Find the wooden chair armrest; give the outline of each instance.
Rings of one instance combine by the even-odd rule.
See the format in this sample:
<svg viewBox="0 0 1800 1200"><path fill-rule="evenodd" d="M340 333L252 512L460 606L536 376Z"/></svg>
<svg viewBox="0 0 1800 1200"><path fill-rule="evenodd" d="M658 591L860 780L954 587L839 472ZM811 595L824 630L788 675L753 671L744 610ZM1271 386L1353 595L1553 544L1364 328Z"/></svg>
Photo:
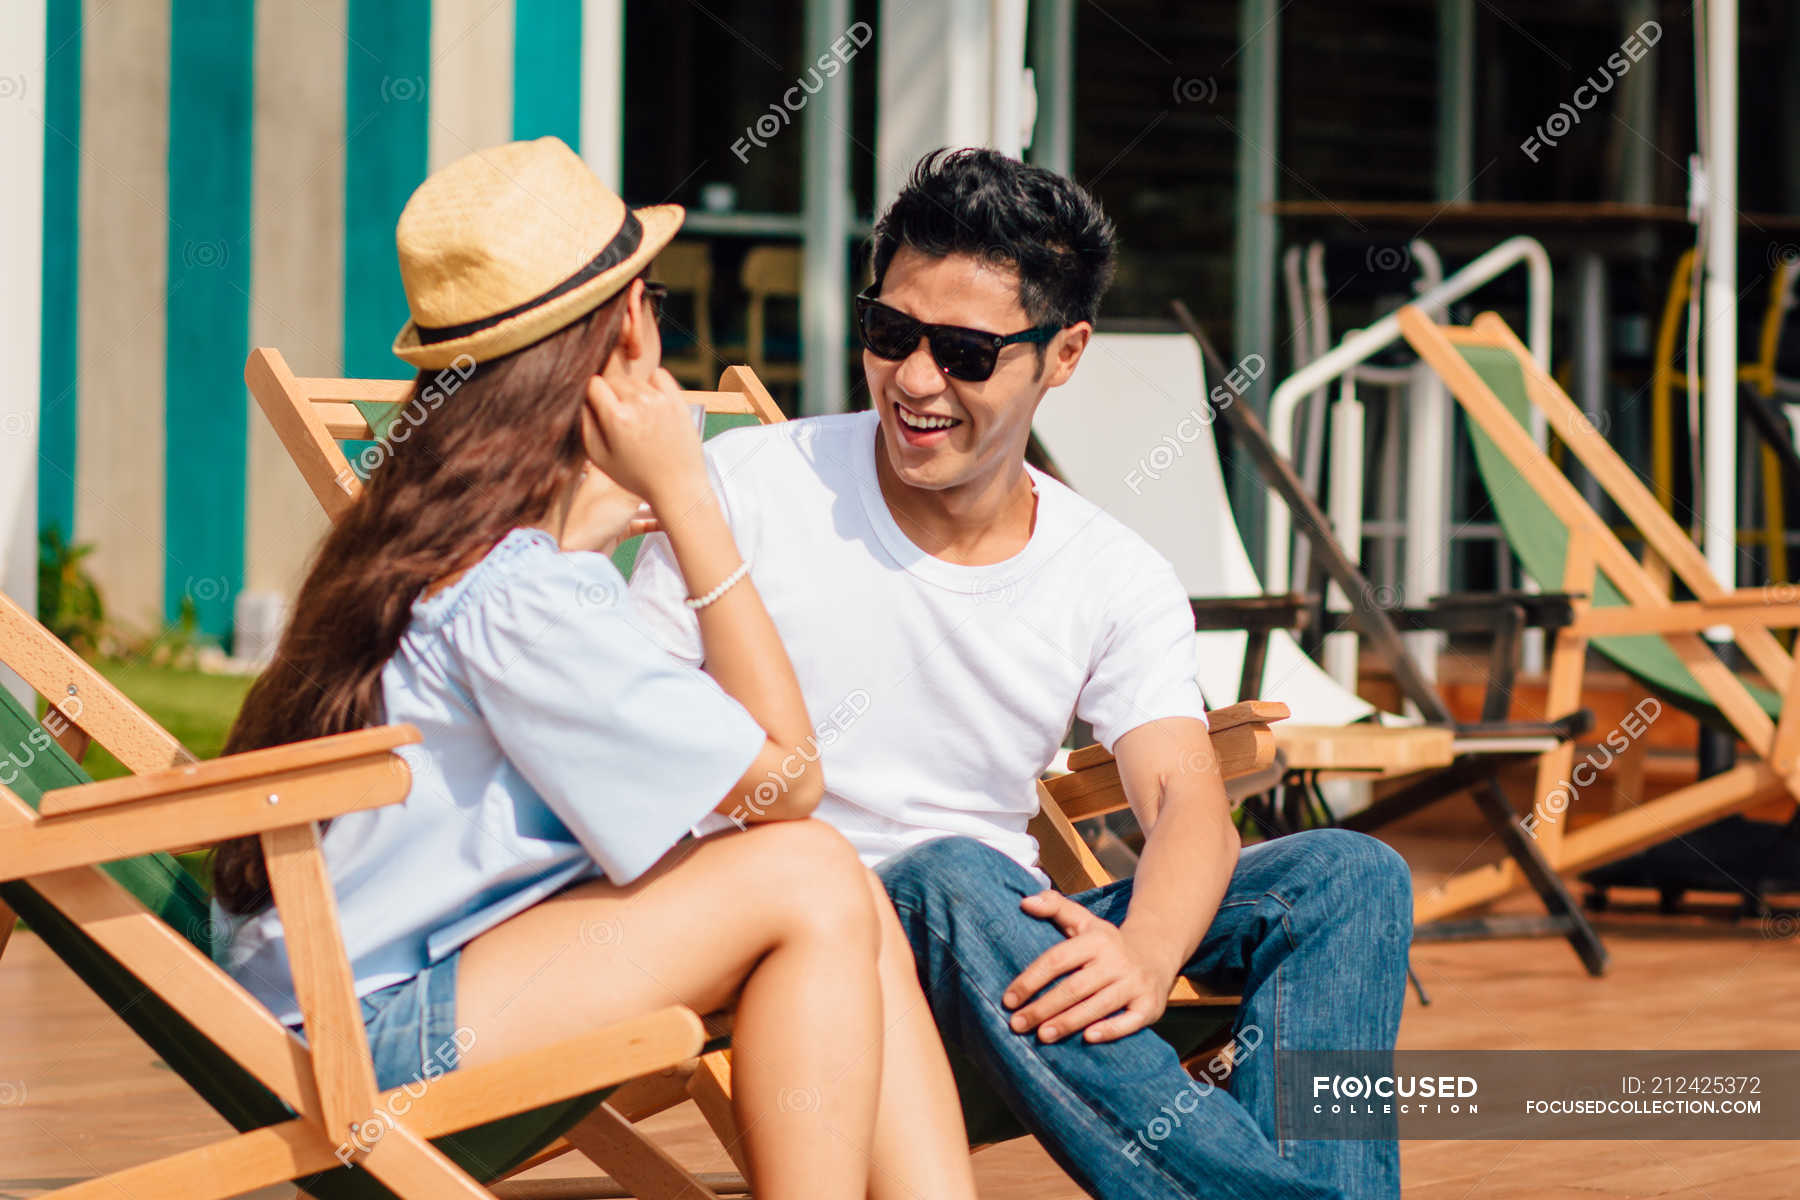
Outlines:
<svg viewBox="0 0 1800 1200"><path fill-rule="evenodd" d="M1515 607L1523 610L1525 627L1530 628L1558 629L1572 622L1575 602L1589 598L1583 592L1532 592L1509 590L1497 592L1448 593L1431 597L1426 611L1439 619L1449 614L1467 611L1490 612Z"/></svg>
<svg viewBox="0 0 1800 1200"><path fill-rule="evenodd" d="M12 796L12 814L0 813L6 834L0 838L0 880L211 844L221 840L320 821L347 813L401 802L410 788L411 770L393 749L421 740L411 725L364 730L157 772L144 776L46 792L41 812L33 814Z"/></svg>
<svg viewBox="0 0 1800 1200"><path fill-rule="evenodd" d="M1800 589L1791 584L1766 587L1740 588L1700 602L1709 607L1768 606L1792 606L1800 601Z"/></svg>
<svg viewBox="0 0 1800 1200"><path fill-rule="evenodd" d="M579 1096L682 1063L698 1055L707 1040L701 1018L685 1007L670 1006L485 1064L438 1075L424 1093L412 1098L408 1122L428 1138L459 1131L508 1113ZM404 1094L406 1089L397 1088L383 1094L380 1109Z"/></svg>
<svg viewBox="0 0 1800 1200"><path fill-rule="evenodd" d="M1248 701L1209 712L1209 736L1222 778L1228 781L1261 771L1274 761L1276 745L1271 725L1290 715L1286 704L1269 701ZM1069 756L1070 774L1046 781L1045 786L1069 820L1078 820L1122 809L1127 802L1115 759L1103 746L1095 745L1073 751Z"/></svg>
<svg viewBox="0 0 1800 1200"><path fill-rule="evenodd" d="M1793 597L1778 603L1733 594L1713 601L1672 603L1665 607L1620 606L1588 609L1575 624L1580 632L1589 637L1653 634L1699 633L1715 625L1765 629L1800 628L1800 601ZM1765 589L1747 589L1759 593Z"/></svg>
<svg viewBox="0 0 1800 1200"><path fill-rule="evenodd" d="M1215 735L1244 725L1255 724L1268 725L1287 719L1291 714L1289 707L1284 702L1264 700L1250 700L1212 710L1206 714L1210 734Z"/></svg>
<svg viewBox="0 0 1800 1200"><path fill-rule="evenodd" d="M45 792L38 811L41 818L49 818L244 781L300 769L348 761L421 741L418 731L410 725L376 727L129 776Z"/></svg>
<svg viewBox="0 0 1800 1200"><path fill-rule="evenodd" d="M1290 710L1286 704L1278 701L1251 700L1211 710L1206 714L1209 733L1214 738L1227 731L1252 724L1268 725L1289 718ZM1071 773L1113 761L1113 755L1098 743L1071 752L1067 759ZM1221 770L1226 768L1222 759Z"/></svg>
<svg viewBox="0 0 1800 1200"><path fill-rule="evenodd" d="M1255 632L1279 630L1298 632L1305 628L1309 620L1311 607L1306 597L1293 593L1256 596L1190 597L1190 606L1195 618L1197 630L1221 630Z"/></svg>
<svg viewBox="0 0 1800 1200"><path fill-rule="evenodd" d="M1487 594L1458 594L1436 597L1425 607L1398 607L1383 609L1388 620L1401 632L1435 631L1456 634L1481 634L1491 632L1495 619L1516 608L1523 627L1555 631L1574 621L1574 601L1582 597L1562 593L1552 594L1491 593ZM1355 611L1327 612L1318 624L1322 633L1363 632L1367 622L1363 614Z"/></svg>

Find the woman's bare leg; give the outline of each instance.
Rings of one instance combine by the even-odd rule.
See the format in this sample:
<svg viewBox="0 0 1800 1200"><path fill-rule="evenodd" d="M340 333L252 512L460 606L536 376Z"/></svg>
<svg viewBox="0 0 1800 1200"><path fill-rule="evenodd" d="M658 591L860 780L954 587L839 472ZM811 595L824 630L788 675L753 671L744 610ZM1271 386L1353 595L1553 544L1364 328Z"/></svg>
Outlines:
<svg viewBox="0 0 1800 1200"><path fill-rule="evenodd" d="M494 1060L673 1003L714 1012L735 1001L733 1101L755 1193L764 1200L834 1200L865 1195L881 1060L881 1000L875 963L881 935L862 867L843 837L817 821L770 823L685 845L635 883L623 888L600 882L571 889L492 929L466 946L458 972L458 1021L474 1033L466 1065Z"/></svg>
<svg viewBox="0 0 1800 1200"><path fill-rule="evenodd" d="M868 1189L869 1200L974 1200L975 1192L969 1147L958 1095L940 1035L919 983L914 957L885 889L873 873L865 873L880 923L880 973L884 1022L882 1079Z"/></svg>

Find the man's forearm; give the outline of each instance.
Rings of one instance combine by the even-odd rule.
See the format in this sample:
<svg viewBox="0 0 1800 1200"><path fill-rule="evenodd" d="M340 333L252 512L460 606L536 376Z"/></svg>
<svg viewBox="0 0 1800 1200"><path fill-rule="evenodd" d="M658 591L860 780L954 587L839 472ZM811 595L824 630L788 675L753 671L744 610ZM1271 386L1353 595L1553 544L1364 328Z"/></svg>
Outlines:
<svg viewBox="0 0 1800 1200"><path fill-rule="evenodd" d="M1217 778L1178 778L1168 785L1158 805L1134 879L1132 898L1122 930L1129 940L1153 953L1171 980L1190 959L1215 917L1237 861L1241 842L1229 818L1229 805Z"/></svg>

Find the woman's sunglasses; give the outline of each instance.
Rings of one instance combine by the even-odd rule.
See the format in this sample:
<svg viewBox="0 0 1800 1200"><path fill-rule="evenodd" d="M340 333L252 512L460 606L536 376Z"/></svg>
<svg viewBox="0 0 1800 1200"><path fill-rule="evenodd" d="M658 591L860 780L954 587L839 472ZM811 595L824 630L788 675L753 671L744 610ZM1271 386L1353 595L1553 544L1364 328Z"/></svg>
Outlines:
<svg viewBox="0 0 1800 1200"><path fill-rule="evenodd" d="M962 381L977 382L988 380L996 368L999 351L1010 343L1047 343L1062 327L1052 323L1005 336L966 327L925 323L864 293L856 297L858 324L863 343L871 353L884 360L901 361L913 353L922 337L926 339L933 359L945 374Z"/></svg>
<svg viewBox="0 0 1800 1200"><path fill-rule="evenodd" d="M643 293L652 321L660 327L663 311L669 292L668 286L660 282L646 280Z"/></svg>

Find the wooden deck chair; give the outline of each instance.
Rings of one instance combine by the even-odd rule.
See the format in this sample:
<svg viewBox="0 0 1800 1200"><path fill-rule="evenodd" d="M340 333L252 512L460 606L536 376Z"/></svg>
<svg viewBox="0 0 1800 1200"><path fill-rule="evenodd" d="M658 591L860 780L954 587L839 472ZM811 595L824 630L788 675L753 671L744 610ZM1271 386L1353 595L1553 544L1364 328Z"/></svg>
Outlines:
<svg viewBox="0 0 1800 1200"><path fill-rule="evenodd" d="M780 385L796 385L801 382L803 367L795 347L792 357L771 356L768 315L773 302L798 301L801 293L802 262L799 248L788 245L764 245L753 248L746 254L740 272L740 282L746 294L746 356L751 369L763 380Z"/></svg>
<svg viewBox="0 0 1800 1200"><path fill-rule="evenodd" d="M49 1193L59 1200L135 1196L205 1200L290 1181L319 1199L488 1197L482 1183L503 1175L564 1134L573 1145L607 1143L622 1120L601 1101L620 1082L678 1066L701 1051L705 1038L700 1018L686 1008L670 1007L501 1062L461 1069L387 1092L378 1092L319 843L318 821L404 800L411 774L394 749L420 740L411 726L375 728L199 763L143 712L5 596L0 594L0 659L51 703L43 725L5 689L0 689L0 743L8 748L0 794L0 899L236 1131L237 1136ZM212 960L214 928L206 895L170 853L249 833L261 836L308 1035L304 1044ZM51 735L76 724L138 773L93 784Z"/></svg>
<svg viewBox="0 0 1800 1200"><path fill-rule="evenodd" d="M1190 594L1201 633L1201 687L1209 700L1269 698L1286 701L1297 717L1273 730L1283 775L1293 781L1283 813L1271 805L1254 809L1271 835L1299 826L1298 802L1319 779L1394 779L1397 789L1364 810L1339 808L1326 815L1347 828L1368 831L1426 805L1466 791L1540 895L1546 916L1431 926L1417 913L1419 940L1513 933L1556 933L1565 936L1591 974L1605 970L1606 950L1576 900L1538 852L1493 780L1500 768L1549 753L1582 731L1579 717L1555 724L1507 719L1517 635L1527 624L1555 623L1567 608L1554 597L1448 597L1428 606L1388 610L1333 536L1327 519L1236 391L1222 364L1205 362L1205 339L1184 307L1176 308L1189 334L1097 334L1072 380L1047 394L1033 427L1067 482L1141 534L1173 563ZM1336 619L1316 612L1316 597L1266 596L1235 522L1213 433L1220 421L1294 513L1295 527L1313 540L1313 559L1345 596L1353 611L1341 618L1381 655L1422 720L1382 712L1347 689L1314 662L1291 632L1302 621ZM1496 631L1486 710L1480 723L1457 724L1412 657L1398 630L1404 628ZM1207 367L1220 379L1209 398Z"/></svg>
<svg viewBox="0 0 1800 1200"><path fill-rule="evenodd" d="M1484 313L1469 327L1441 326L1410 305L1399 313L1405 339L1442 378L1467 415L1476 464L1506 538L1527 572L1542 586L1576 594L1575 620L1556 637L1548 682L1549 713L1567 712L1579 704L1587 649L1597 650L1643 684L1649 694L1730 730L1759 758L1578 829L1567 828L1573 748L1566 746L1543 758L1537 775L1535 836L1545 856L1562 873L1597 866L1757 804L1800 795L1800 673L1770 629L1800 627L1800 593L1790 586L1728 590L1713 576L1700 549L1554 380L1542 371L1499 316ZM1637 560L1528 433L1534 407L1646 542L1645 561ZM1422 911L1434 915L1457 912L1499 897L1518 885L1514 864L1504 863L1458 874L1419 900ZM1741 678L1699 634L1714 626L1729 626L1732 643L1762 682ZM1672 578L1696 598L1690 602L1671 598Z"/></svg>
<svg viewBox="0 0 1800 1200"><path fill-rule="evenodd" d="M353 501L360 484L339 441L367 441L377 436L407 403L413 381L295 377L276 349L253 350L246 364L246 382L320 503L334 519ZM1029 827L1039 843L1044 869L1058 889L1075 893L1113 879L1074 829L1073 821L1117 811L1127 805L1115 763L1100 747L1072 752L1069 774L1039 786L1041 810ZM703 1057L680 1087L664 1084L627 1088L609 1105L637 1120L692 1098L742 1170L729 1104L730 1071L728 1054L716 1051ZM1269 726L1288 716L1285 704L1265 702L1235 705L1210 713L1214 751L1227 780L1265 772L1274 760L1275 742ZM707 405L707 437L731 428L786 419L753 371L745 366L725 369L717 392L686 392L687 399ZM1184 979L1177 981L1162 1031L1178 1048L1210 1049L1209 1037L1229 1027L1239 997L1207 992ZM982 1097L967 1112L972 1141L979 1147L1024 1133L996 1098ZM623 573L630 574L638 547L633 539L614 556ZM619 1176L617 1163L582 1147L601 1166ZM960 1084L968 1081L967 1064L957 1063ZM629 1139L622 1139L615 1153L633 1152Z"/></svg>
<svg viewBox="0 0 1800 1200"><path fill-rule="evenodd" d="M678 328L674 315L665 311L659 320L664 332L664 352L660 362L677 380L689 385L713 378L717 356L711 322L713 275L708 242L677 240L669 243L659 252L655 261L655 277L669 288L670 299L684 298L690 315L691 328Z"/></svg>

